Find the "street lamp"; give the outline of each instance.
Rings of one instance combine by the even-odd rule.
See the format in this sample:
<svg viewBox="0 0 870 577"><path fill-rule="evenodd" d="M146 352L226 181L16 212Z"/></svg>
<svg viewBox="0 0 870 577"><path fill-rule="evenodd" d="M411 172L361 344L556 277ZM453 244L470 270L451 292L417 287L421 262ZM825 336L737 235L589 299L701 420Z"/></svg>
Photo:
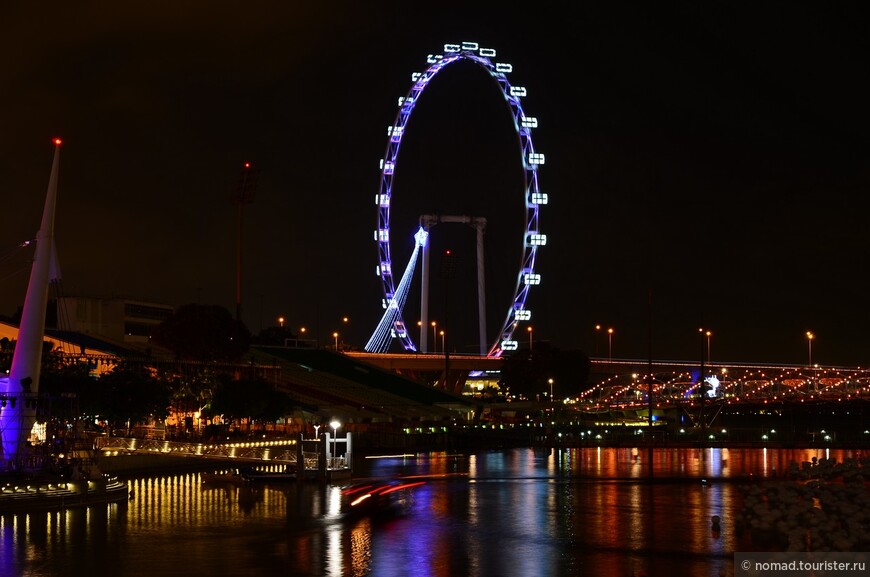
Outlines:
<svg viewBox="0 0 870 577"><path fill-rule="evenodd" d="M437 322L432 320L431 324L433 331L433 352L437 354L437 332L436 328L437 326Z"/></svg>
<svg viewBox="0 0 870 577"><path fill-rule="evenodd" d="M334 332L333 334L335 345L335 350L338 351L338 340L339 334L338 332Z"/></svg>
<svg viewBox="0 0 870 577"><path fill-rule="evenodd" d="M530 352L533 348L533 327L529 326L527 329L529 336L529 344Z"/></svg>
<svg viewBox="0 0 870 577"><path fill-rule="evenodd" d="M614 332L614 328L608 328L608 362L612 362L612 337Z"/></svg>
<svg viewBox="0 0 870 577"><path fill-rule="evenodd" d="M815 337L814 333L810 331L806 331L806 336L808 340L808 367L812 369L812 342Z"/></svg>
<svg viewBox="0 0 870 577"><path fill-rule="evenodd" d="M282 315L281 317L278 318L279 326L281 328L283 328L285 319Z"/></svg>
<svg viewBox="0 0 870 577"><path fill-rule="evenodd" d="M330 422L330 426L333 430L333 450L332 457L333 465L336 457L337 447L337 430L342 424L337 420L333 420Z"/></svg>
<svg viewBox="0 0 870 577"><path fill-rule="evenodd" d="M548 381L550 389L550 401L552 404L553 400L553 384L554 380L551 378L549 378Z"/></svg>
<svg viewBox="0 0 870 577"><path fill-rule="evenodd" d="M711 346L710 344L712 332L713 331L707 330L705 334L706 334L707 342L707 361L710 366L712 366L711 359Z"/></svg>
<svg viewBox="0 0 870 577"><path fill-rule="evenodd" d="M348 329L350 320L348 316L343 316L341 319L341 323L343 327L344 335L345 340L348 340L350 336L350 332Z"/></svg>
<svg viewBox="0 0 870 577"><path fill-rule="evenodd" d="M596 324L594 328L595 330L593 335L594 341L594 354L597 358L599 354L599 336L601 328L602 328L600 324Z"/></svg>
<svg viewBox="0 0 870 577"><path fill-rule="evenodd" d="M445 338L445 331L441 330L439 334L440 334L442 343L442 350L446 355Z"/></svg>

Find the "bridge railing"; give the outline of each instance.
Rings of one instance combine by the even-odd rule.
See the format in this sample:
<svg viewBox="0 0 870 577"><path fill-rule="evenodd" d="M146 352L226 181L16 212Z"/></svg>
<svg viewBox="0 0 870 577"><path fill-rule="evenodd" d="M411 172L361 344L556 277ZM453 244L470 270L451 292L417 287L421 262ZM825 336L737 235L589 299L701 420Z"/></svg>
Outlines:
<svg viewBox="0 0 870 577"><path fill-rule="evenodd" d="M113 437L109 438L101 437L96 448L104 452L114 452L130 454L139 453L158 453L166 455L220 459L277 462L288 464L297 462L297 449L295 440L266 441L222 443L183 442L133 438ZM303 454L307 465L310 458L316 463L317 458L316 454Z"/></svg>

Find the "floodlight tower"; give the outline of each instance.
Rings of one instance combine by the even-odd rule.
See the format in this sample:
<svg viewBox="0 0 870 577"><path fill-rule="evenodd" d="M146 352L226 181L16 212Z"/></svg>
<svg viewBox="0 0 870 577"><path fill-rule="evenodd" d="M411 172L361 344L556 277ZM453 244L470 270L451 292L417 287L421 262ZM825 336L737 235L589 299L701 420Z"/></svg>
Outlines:
<svg viewBox="0 0 870 577"><path fill-rule="evenodd" d="M235 192L231 197L232 204L238 207L237 214L237 225L236 284L236 320L241 322L242 306L242 242L243 220L243 205L253 203L259 175L259 169L255 169L250 162L245 162Z"/></svg>

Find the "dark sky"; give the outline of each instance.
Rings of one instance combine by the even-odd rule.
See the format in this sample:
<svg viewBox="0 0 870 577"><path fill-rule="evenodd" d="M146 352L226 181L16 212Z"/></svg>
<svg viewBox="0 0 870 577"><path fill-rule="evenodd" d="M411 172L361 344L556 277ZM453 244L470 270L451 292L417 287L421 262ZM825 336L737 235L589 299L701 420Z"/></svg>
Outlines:
<svg viewBox="0 0 870 577"><path fill-rule="evenodd" d="M870 364L870 284L868 71L870 30L859 3L677 3L579 2L575 16L525 3L500 3L498 10L440 5L427 15L403 2L157 2L18 3L0 18L0 184L5 219L0 236L0 314L11 315L24 299L30 253L14 248L37 233L55 136L63 137L56 235L66 295L129 297L178 305L195 302L235 307L236 210L230 200L245 160L261 169L255 201L244 209L243 319L254 333L285 316L289 327L306 326L323 340L339 329L343 340L362 348L381 315L374 240L380 161L399 98L445 43L476 41L513 65L510 83L528 88L523 109L540 120L532 138L547 160L538 177L551 202L541 213L541 229L549 238L537 261L544 281L530 293L535 337L564 349L579 348L594 354L594 324L615 328L612 356L646 358L651 341L654 358L697 358L703 346L698 327L712 329L712 360L807 363L806 330L814 331L813 362L855 365ZM490 338L496 335L518 272L522 175L507 108L481 69L456 65L433 80L410 121L397 170L393 219L393 253L408 254L402 238L422 213L486 216ZM457 347L473 342L473 286L460 277L446 305ZM473 266L472 232L444 225L437 246L449 246ZM443 290L434 287L432 318L443 319ZM602 334L598 354L607 356L607 338ZM414 324L420 311L411 309L404 318Z"/></svg>

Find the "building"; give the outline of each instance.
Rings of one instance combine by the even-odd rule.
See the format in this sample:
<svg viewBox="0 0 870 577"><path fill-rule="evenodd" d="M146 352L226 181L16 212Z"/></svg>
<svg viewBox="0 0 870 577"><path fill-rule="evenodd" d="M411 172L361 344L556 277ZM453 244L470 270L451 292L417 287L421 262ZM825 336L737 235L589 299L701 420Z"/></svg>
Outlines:
<svg viewBox="0 0 870 577"><path fill-rule="evenodd" d="M169 305L119 298L106 299L87 297L59 297L57 301L58 317L58 328L63 331L68 331L105 339L110 341L127 345L148 345L154 328L172 315L175 309Z"/></svg>

